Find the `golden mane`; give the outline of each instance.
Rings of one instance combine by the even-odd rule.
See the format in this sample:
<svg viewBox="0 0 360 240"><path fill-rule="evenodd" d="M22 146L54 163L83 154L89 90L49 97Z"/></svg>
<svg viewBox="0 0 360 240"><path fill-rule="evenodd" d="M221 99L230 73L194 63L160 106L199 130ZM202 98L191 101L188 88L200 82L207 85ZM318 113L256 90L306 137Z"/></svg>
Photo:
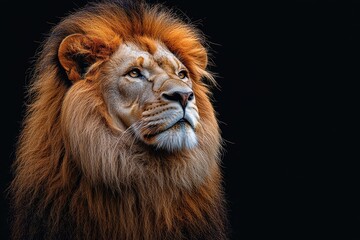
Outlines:
<svg viewBox="0 0 360 240"><path fill-rule="evenodd" d="M222 188L221 183L220 158L221 139L215 113L209 98L209 88L200 80L204 77L214 81L207 69L207 52L202 34L191 25L184 22L169 10L160 5L150 6L142 2L120 1L107 1L102 3L90 4L66 17L52 29L42 48L36 64L33 82L30 88L30 101L19 142L15 167L15 177L11 186L14 206L13 239L209 239L226 239L225 229L226 221ZM102 47L112 54L122 42L131 41L151 51L151 40L162 42L186 66L193 81L193 86L202 126L198 129L199 143L194 149L183 151L169 152L153 149L139 142L128 132L122 133L121 137L111 130L111 121L107 117L107 109L96 84L87 87L80 84L72 85L70 78L78 79L78 73L62 67L59 61L62 53L59 48L64 39L73 34L82 34L101 40ZM72 106L81 106L74 113L77 117L72 131L65 130L72 117ZM92 77L100 79L102 64L108 59L104 58L94 67ZM77 149L72 148L71 141L77 141ZM76 97L66 98L71 92ZM84 91L90 98L84 98Z"/></svg>

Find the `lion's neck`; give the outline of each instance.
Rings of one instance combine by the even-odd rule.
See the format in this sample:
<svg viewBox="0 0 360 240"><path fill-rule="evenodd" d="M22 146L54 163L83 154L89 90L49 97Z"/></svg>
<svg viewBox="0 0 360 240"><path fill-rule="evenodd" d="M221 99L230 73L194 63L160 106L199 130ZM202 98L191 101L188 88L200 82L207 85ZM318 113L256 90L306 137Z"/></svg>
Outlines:
<svg viewBox="0 0 360 240"><path fill-rule="evenodd" d="M104 183L111 188L121 191L123 186L133 186L134 183L143 188L149 188L148 191L155 191L156 188L163 189L167 187L183 189L192 189L202 185L205 180L214 169L218 172L217 148L211 149L202 144L193 149L174 152L159 151L135 139L131 133L115 134L110 134L107 130L96 132L90 128L86 132L72 133L65 139L67 144L66 149L69 149L69 156L81 170L82 173L89 178L89 181L95 184L100 182Z"/></svg>
<svg viewBox="0 0 360 240"><path fill-rule="evenodd" d="M38 190L35 195L31 187L24 193L24 188L18 189L22 194L18 194L19 218L15 223L15 229L25 229L20 233L15 233L21 236L28 236L33 234L33 238L59 239L208 239L209 235L213 239L224 239L224 212L222 199L220 170L217 161L218 148L209 148L200 138L200 144L196 149L175 153L161 153L150 150L138 143L131 140L127 141L119 141L118 136L106 134L106 131L94 132L92 127L86 132L72 132L72 135L58 142L58 154L45 159L41 163L54 163L53 165L43 164L41 169L47 175L37 179ZM33 155L27 155L22 158L30 157L36 159Z"/></svg>
<svg viewBox="0 0 360 240"><path fill-rule="evenodd" d="M205 179L202 184L190 189L181 188L173 182L165 179L154 181L155 178L159 179L159 176L153 178L150 175L147 182L145 178L135 180L130 184L126 183L121 185L119 189L115 190L102 184L94 185L89 183L85 177L81 177L78 188L68 193L69 203L68 210L73 222L74 231L90 239L182 239L191 236L195 239L206 238L209 233L217 239L222 239L223 227L223 206L218 172L215 168L209 177Z"/></svg>

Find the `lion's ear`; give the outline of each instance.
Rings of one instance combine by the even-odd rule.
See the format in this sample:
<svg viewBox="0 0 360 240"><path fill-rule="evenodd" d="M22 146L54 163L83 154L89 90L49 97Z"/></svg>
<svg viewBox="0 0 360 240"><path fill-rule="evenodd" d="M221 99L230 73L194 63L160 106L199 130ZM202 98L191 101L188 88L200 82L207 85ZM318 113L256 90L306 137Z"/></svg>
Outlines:
<svg viewBox="0 0 360 240"><path fill-rule="evenodd" d="M115 49L114 43L107 43L98 38L94 37L87 36L82 34L73 34L66 37L61 43L58 50L58 56L60 63L65 70L68 76L69 80L76 81L84 78L85 73L86 73L91 65L99 61L108 59Z"/></svg>

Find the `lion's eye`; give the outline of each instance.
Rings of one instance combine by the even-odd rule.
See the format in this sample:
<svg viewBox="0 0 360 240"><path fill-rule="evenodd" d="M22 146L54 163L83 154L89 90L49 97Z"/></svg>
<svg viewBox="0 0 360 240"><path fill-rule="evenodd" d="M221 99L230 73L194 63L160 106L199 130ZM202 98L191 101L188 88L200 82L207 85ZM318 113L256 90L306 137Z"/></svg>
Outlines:
<svg viewBox="0 0 360 240"><path fill-rule="evenodd" d="M138 78L142 76L142 75L139 69L131 69L133 70L129 71L127 75L128 75L133 78Z"/></svg>
<svg viewBox="0 0 360 240"><path fill-rule="evenodd" d="M183 70L179 72L178 75L179 78L182 79L186 78L188 75L187 71L185 70Z"/></svg>

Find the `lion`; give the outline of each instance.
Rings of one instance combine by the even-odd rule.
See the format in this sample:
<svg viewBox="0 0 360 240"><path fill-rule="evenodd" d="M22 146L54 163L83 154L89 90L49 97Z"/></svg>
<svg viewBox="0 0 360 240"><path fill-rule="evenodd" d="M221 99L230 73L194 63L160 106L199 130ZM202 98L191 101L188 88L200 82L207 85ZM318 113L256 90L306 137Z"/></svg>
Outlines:
<svg viewBox="0 0 360 240"><path fill-rule="evenodd" d="M185 21L172 10L160 4L151 5L142 1L123 0L90 3L68 15L53 27L40 49L34 69L34 76L29 88L29 102L19 140L14 168L14 178L11 185L13 212L12 239L227 239L226 201L222 184L221 159L222 139L215 111L211 101L211 86L216 84L213 75L208 69L208 45L202 32L190 23Z"/></svg>

